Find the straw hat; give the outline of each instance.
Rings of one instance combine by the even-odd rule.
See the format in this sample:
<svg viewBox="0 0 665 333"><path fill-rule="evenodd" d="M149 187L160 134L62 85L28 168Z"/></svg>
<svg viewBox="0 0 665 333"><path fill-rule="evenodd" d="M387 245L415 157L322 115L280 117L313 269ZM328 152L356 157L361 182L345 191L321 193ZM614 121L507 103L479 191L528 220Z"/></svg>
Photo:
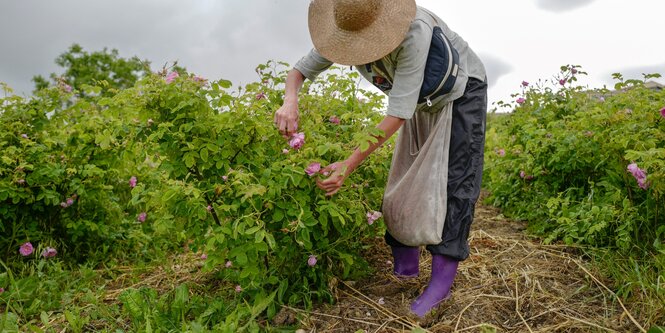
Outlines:
<svg viewBox="0 0 665 333"><path fill-rule="evenodd" d="M308 19L310 35L315 47L322 56L335 63L346 65L360 65L369 63L377 60L388 54L398 47L404 39L416 14L416 5L415 0L312 0L309 7L309 15Z"/></svg>

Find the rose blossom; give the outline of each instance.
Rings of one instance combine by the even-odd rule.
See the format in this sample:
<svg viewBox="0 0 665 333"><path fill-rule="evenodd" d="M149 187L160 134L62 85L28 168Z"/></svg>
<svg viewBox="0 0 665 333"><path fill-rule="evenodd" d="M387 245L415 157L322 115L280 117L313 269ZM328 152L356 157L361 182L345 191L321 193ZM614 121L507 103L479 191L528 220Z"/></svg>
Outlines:
<svg viewBox="0 0 665 333"><path fill-rule="evenodd" d="M627 170L632 174L634 178L638 179L642 179L646 178L646 173L641 169L640 169L636 163L633 163L628 165Z"/></svg>
<svg viewBox="0 0 665 333"><path fill-rule="evenodd" d="M309 177L313 176L318 173L321 169L321 164L317 162L314 162L310 164L309 165L305 170L305 171Z"/></svg>
<svg viewBox="0 0 665 333"><path fill-rule="evenodd" d="M34 248L32 244L30 242L26 242L20 246L19 253L23 256L27 256L33 253L34 252Z"/></svg>
<svg viewBox="0 0 665 333"><path fill-rule="evenodd" d="M371 225L377 220L382 217L382 213L377 211L371 211L366 214L368 224Z"/></svg>
<svg viewBox="0 0 665 333"><path fill-rule="evenodd" d="M304 145L305 141L305 134L303 133L297 133L293 134L289 141L289 146L297 150L301 148Z"/></svg>
<svg viewBox="0 0 665 333"><path fill-rule="evenodd" d="M42 257L47 258L55 257L57 254L57 250L51 247L47 247L41 254Z"/></svg>
<svg viewBox="0 0 665 333"><path fill-rule="evenodd" d="M172 71L166 76L165 81L167 83L171 83L179 76L178 72L174 71Z"/></svg>
<svg viewBox="0 0 665 333"><path fill-rule="evenodd" d="M639 168L636 163L630 163L632 164L628 165L627 169L633 176L637 181L638 182L638 186L644 190L648 189L649 185L646 181L647 176L645 171Z"/></svg>

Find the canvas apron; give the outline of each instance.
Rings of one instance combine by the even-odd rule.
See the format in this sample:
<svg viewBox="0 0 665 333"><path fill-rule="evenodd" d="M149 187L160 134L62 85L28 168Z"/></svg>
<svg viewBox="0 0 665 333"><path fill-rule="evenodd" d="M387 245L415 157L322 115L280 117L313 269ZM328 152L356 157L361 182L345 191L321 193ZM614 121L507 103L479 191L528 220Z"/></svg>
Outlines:
<svg viewBox="0 0 665 333"><path fill-rule="evenodd" d="M408 246L417 246L438 244L442 242L442 235L447 208L448 163L449 157L453 102L444 105L441 111L436 113L417 111L412 118L405 122L398 135L382 206L385 222L390 234L401 243Z"/></svg>

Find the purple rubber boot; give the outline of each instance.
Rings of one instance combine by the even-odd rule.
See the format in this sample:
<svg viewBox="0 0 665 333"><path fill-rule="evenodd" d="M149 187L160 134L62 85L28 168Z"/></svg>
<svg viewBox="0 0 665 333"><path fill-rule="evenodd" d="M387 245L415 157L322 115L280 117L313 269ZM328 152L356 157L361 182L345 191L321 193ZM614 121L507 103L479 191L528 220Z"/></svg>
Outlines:
<svg viewBox="0 0 665 333"><path fill-rule="evenodd" d="M432 254L432 273L430 281L426 289L411 305L411 311L420 317L424 317L429 312L445 300L450 297L450 290L457 272L459 262L446 256Z"/></svg>
<svg viewBox="0 0 665 333"><path fill-rule="evenodd" d="M397 277L404 278L409 278L418 276L419 272L419 259L420 249L417 247L391 247L394 261L394 273Z"/></svg>

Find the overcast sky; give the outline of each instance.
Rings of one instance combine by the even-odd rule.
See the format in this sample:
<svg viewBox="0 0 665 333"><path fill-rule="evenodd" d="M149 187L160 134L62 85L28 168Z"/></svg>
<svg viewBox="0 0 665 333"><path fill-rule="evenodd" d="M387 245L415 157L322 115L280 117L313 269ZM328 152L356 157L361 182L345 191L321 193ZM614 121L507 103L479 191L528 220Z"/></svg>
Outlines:
<svg viewBox="0 0 665 333"><path fill-rule="evenodd" d="M100 50L104 47L115 48L125 57L137 56L151 61L155 70L167 62L177 60L190 71L212 79L226 78L237 84L255 81L255 66L270 59L294 63L311 48L307 25L308 0L139 0L90 1L78 0L0 0L0 81L7 83L20 94L29 94L32 89L31 77L37 74L47 75L59 71L53 60L73 43L78 43L89 51ZM487 67L490 84L490 101L511 100L510 94L519 91L520 82L550 79L563 64L579 64L591 75L581 83L594 87L612 86L611 73L620 71L630 78L641 78L641 73L665 73L665 45L662 41L665 1L647 0L510 0L506 1L486 0L449 1L433 0L417 0L418 4L434 11L480 55Z"/></svg>

